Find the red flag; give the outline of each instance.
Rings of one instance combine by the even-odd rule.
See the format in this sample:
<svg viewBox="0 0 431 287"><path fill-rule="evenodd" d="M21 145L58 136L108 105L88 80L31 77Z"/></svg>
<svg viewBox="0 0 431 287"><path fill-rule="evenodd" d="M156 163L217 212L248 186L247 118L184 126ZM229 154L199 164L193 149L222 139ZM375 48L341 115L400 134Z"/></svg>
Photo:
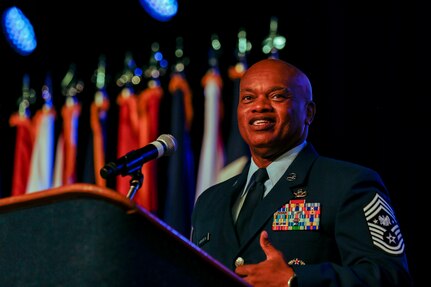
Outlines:
<svg viewBox="0 0 431 287"><path fill-rule="evenodd" d="M57 143L54 178L54 187L64 185L75 183L77 181L76 168L78 132L78 125L81 109L81 105L72 99L67 99L66 103L62 108L61 113L63 120L63 127Z"/></svg>
<svg viewBox="0 0 431 287"><path fill-rule="evenodd" d="M78 135L78 123L81 110L81 107L79 103L73 103L71 104L67 104L62 108L63 124L64 137L65 157L63 180L64 185L75 183L77 179L76 172L77 149Z"/></svg>
<svg viewBox="0 0 431 287"><path fill-rule="evenodd" d="M137 103L137 99L132 89L125 87L117 97L117 103L119 106L119 119L118 132L117 153L117 157L121 157L132 150L139 148L139 131L138 122ZM128 177L118 176L116 182L116 190L123 195L127 195L130 188L130 178Z"/></svg>
<svg viewBox="0 0 431 287"><path fill-rule="evenodd" d="M22 116L17 113L13 113L10 118L10 124L12 127L16 127L16 139L14 161L13 175L12 182L12 188L11 195L13 196L25 194L27 186L29 175L31 158L34 141L34 133L32 123L30 119L26 116Z"/></svg>
<svg viewBox="0 0 431 287"><path fill-rule="evenodd" d="M142 147L157 139L159 131L159 112L160 104L163 94L162 88L158 85L151 86L144 90L139 94L138 101L139 128L139 146ZM134 201L151 212L155 213L157 210L158 201L157 194L157 162L153 160L146 163L142 166L142 173L144 177L142 187L137 192L134 198Z"/></svg>
<svg viewBox="0 0 431 287"><path fill-rule="evenodd" d="M105 122L106 117L109 106L109 100L102 90L97 93L101 93L100 98L100 102L95 100L91 105L90 116L90 120L92 132L93 140L94 172L95 181L96 185L106 187L106 181L100 174L100 169L104 166L105 162L105 142L103 126L102 122Z"/></svg>

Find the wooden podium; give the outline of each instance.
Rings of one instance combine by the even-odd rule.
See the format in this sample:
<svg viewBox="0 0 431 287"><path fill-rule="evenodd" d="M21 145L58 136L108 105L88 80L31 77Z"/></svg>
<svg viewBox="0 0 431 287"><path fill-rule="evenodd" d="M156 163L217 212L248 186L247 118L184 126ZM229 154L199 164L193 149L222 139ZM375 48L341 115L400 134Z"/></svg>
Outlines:
<svg viewBox="0 0 431 287"><path fill-rule="evenodd" d="M79 183L20 196L0 199L0 286L81 286L188 286L248 286L243 280L208 255L162 221L124 196L112 190L89 184Z"/></svg>

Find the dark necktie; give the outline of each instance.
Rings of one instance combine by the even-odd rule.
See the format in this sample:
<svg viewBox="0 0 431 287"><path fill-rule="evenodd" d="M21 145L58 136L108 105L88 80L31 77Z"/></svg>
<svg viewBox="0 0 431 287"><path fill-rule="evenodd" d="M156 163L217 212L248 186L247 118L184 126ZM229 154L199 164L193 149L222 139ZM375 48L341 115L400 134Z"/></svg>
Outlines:
<svg viewBox="0 0 431 287"><path fill-rule="evenodd" d="M236 222L236 227L238 238L241 238L246 230L252 215L252 214L263 197L264 191L264 183L268 178L268 174L265 168L259 168L253 175L248 186L245 200L239 214L238 218Z"/></svg>

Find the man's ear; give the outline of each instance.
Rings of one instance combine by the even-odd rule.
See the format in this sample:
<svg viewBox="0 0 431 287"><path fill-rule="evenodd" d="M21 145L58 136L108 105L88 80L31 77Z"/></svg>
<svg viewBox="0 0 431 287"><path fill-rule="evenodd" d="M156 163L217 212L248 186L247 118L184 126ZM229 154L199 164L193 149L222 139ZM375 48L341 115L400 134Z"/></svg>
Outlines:
<svg viewBox="0 0 431 287"><path fill-rule="evenodd" d="M311 124L314 119L314 118L316 111L316 106L314 102L312 101L308 101L306 105L306 117L305 122L307 125L311 125Z"/></svg>

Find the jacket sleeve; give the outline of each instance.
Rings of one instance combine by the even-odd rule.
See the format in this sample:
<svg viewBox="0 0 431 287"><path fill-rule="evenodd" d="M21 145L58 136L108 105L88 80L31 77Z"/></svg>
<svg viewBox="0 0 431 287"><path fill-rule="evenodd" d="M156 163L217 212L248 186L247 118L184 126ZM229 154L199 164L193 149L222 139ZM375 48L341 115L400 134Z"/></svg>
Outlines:
<svg viewBox="0 0 431 287"><path fill-rule="evenodd" d="M408 267L402 235L386 189L379 175L370 169L358 169L350 176L342 178L339 188L344 191L339 209L336 213L334 232L335 239L341 258L340 265L329 262L317 264L293 266L297 276L299 286L329 286L333 287L338 286L347 287L352 286L413 286Z"/></svg>

